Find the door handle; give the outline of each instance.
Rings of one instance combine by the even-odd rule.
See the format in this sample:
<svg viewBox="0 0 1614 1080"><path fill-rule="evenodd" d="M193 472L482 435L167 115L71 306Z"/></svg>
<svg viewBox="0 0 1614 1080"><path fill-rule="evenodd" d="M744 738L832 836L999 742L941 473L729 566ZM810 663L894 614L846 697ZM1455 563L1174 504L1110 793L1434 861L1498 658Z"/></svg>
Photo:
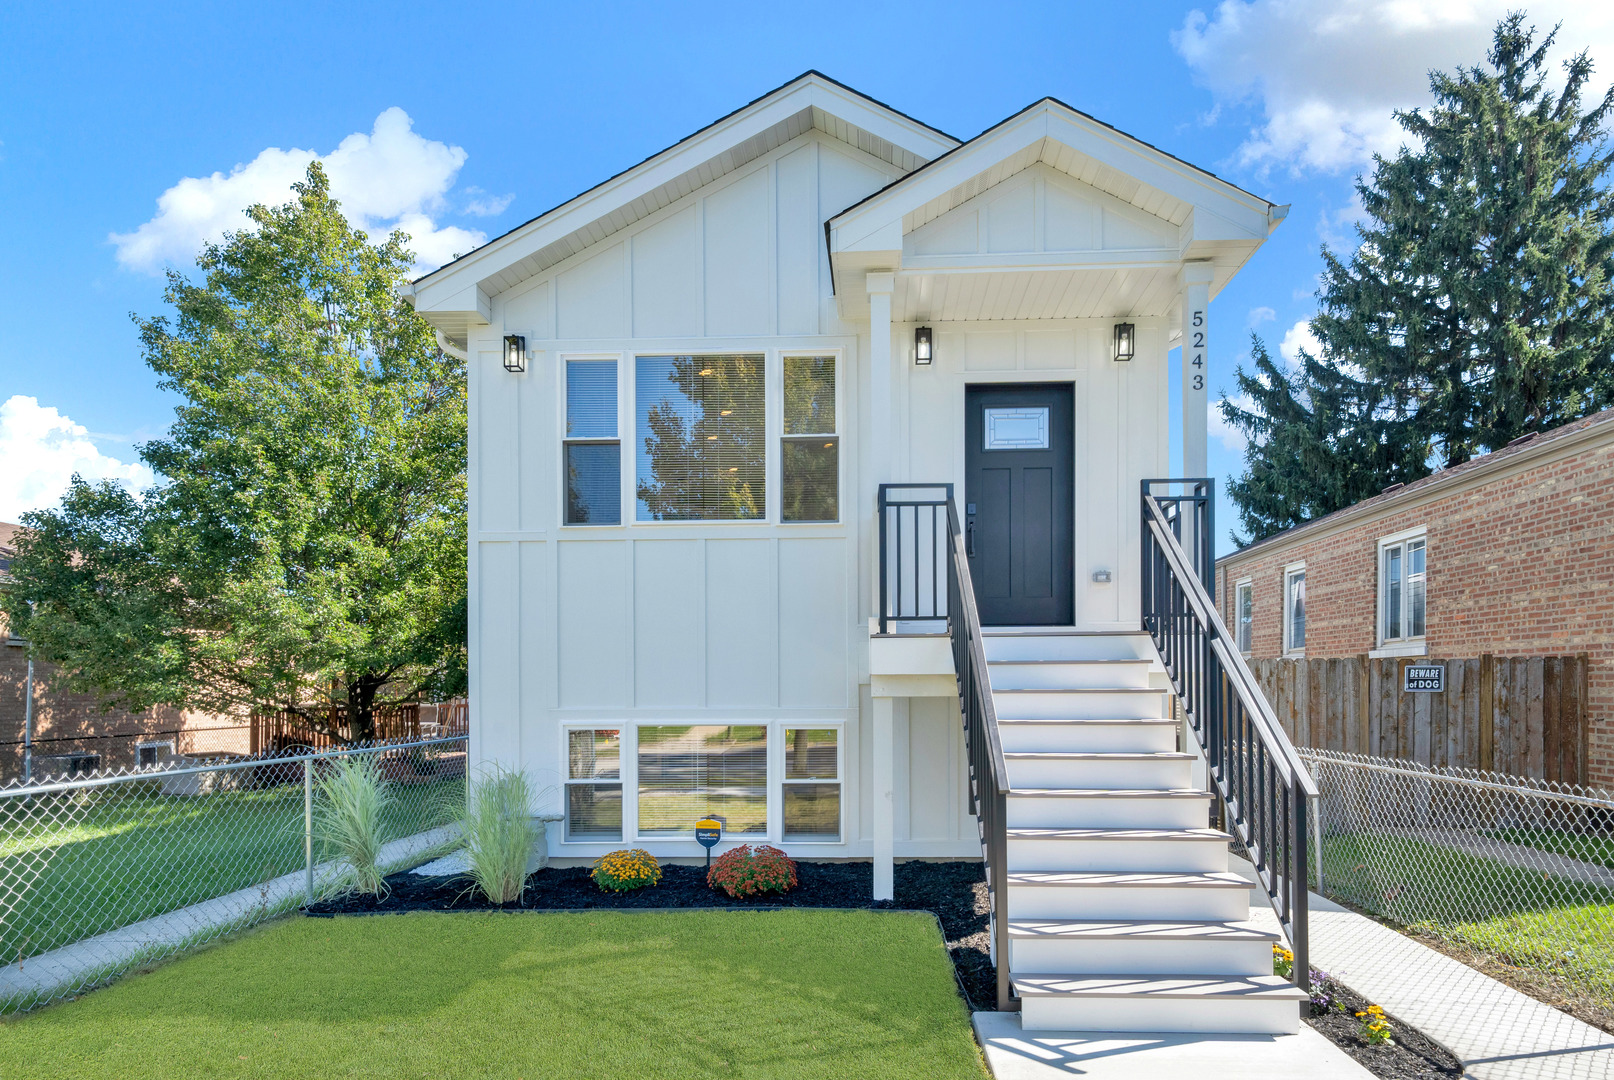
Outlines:
<svg viewBox="0 0 1614 1080"><path fill-rule="evenodd" d="M974 535L975 521L973 516L967 517L966 528L966 556L973 559L975 556Z"/></svg>

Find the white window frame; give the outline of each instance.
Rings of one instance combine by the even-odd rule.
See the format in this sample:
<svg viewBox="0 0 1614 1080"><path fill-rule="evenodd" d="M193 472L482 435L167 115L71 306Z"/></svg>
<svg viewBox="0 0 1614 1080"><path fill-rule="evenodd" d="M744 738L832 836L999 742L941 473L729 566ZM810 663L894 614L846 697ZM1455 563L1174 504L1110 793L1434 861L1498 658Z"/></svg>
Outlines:
<svg viewBox="0 0 1614 1080"><path fill-rule="evenodd" d="M1245 576L1234 583L1232 619L1236 646L1243 656L1249 657L1253 650L1253 579ZM1242 610L1241 597L1247 591L1250 596L1251 619L1248 628L1242 623Z"/></svg>
<svg viewBox="0 0 1614 1080"><path fill-rule="evenodd" d="M777 480L769 484L768 521L792 528L837 525L845 520L847 481L844 425L846 396L844 350L838 347L822 349L777 349L777 360L769 364L770 373L777 368L777 378L769 378L768 427L774 433L770 439L767 460L770 475L776 474ZM833 434L837 448L837 485L836 516L833 520L785 522L783 518L783 442L804 438L787 434L784 429L784 370L786 358L810 358L827 357L833 360L835 385L835 430Z"/></svg>
<svg viewBox="0 0 1614 1080"><path fill-rule="evenodd" d="M631 394L624 389L625 367L625 354L621 352L562 352L557 354L555 406L556 410L557 453L554 473L556 482L557 514L556 520L562 529L603 529L622 528L631 521L626 512L634 507L628 496L634 490L631 476L626 475L631 439L623 436L624 424L632 424ZM619 519L617 523L567 523L567 502L566 448L569 443L606 443L616 441L619 451ZM617 435L614 440L602 437L570 438L567 434L567 374L569 361L615 362L617 366Z"/></svg>
<svg viewBox="0 0 1614 1080"><path fill-rule="evenodd" d="M778 835L778 842L796 845L843 845L846 841L845 825L847 794L845 771L846 737L844 721L828 720L792 719L777 722L778 738L777 765L772 759L774 755L770 753L769 805L770 809L770 836ZM820 779L789 780L785 778L785 748L788 742L788 732L799 729L833 729L836 734L836 778L834 782L839 790L837 832L834 840L788 840L784 838L783 789L789 785L820 784L831 782ZM776 801L778 806L777 816L773 810Z"/></svg>
<svg viewBox="0 0 1614 1080"><path fill-rule="evenodd" d="M1428 590L1427 576L1429 565L1427 525L1421 525L1380 538L1377 542L1375 561L1376 621L1375 634L1378 648L1370 652L1371 657L1422 656L1427 655ZM1387 637L1387 582L1384 575L1385 557L1387 550L1398 546L1402 548L1404 619L1409 611L1405 602L1406 588L1406 544L1421 539L1424 543L1425 633L1420 635L1405 635L1395 638Z"/></svg>
<svg viewBox="0 0 1614 1080"><path fill-rule="evenodd" d="M594 845L619 846L636 834L637 798L629 799L629 747L631 743L635 755L632 769L635 792L637 784L636 754L637 742L635 723L629 720L567 721L560 725L560 773L562 777L560 803L560 844L577 846ZM571 839L569 818L570 802L568 788L574 786L608 784L613 781L584 778L573 779L570 775L570 734L575 731L593 731L614 730L619 731L619 778L623 799L621 836L615 840L604 838ZM635 831L630 832L630 800L632 804L632 826Z"/></svg>
<svg viewBox="0 0 1614 1080"><path fill-rule="evenodd" d="M1298 575L1306 575L1306 563L1302 561L1285 565L1282 578L1283 596L1282 610L1283 614L1283 639L1284 655L1303 658L1305 654L1304 642L1297 648L1292 641L1292 579ZM1307 630L1309 634L1309 607L1307 613Z"/></svg>
<svg viewBox="0 0 1614 1080"><path fill-rule="evenodd" d="M156 740L154 741L140 741L136 743L136 766L140 768L140 752L147 749L159 748L166 748L170 757L174 756L175 746L173 740ZM152 763L154 765L161 765L160 756L158 761Z"/></svg>

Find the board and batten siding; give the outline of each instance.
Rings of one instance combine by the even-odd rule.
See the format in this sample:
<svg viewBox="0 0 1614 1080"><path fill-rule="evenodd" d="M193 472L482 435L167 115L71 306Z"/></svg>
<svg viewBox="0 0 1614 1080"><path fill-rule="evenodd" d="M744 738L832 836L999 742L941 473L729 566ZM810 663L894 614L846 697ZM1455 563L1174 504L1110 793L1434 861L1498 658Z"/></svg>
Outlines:
<svg viewBox="0 0 1614 1080"><path fill-rule="evenodd" d="M872 847L866 617L873 612L875 474L863 448L869 446L867 327L840 322L823 237L823 220L895 179L895 167L814 130L492 298L492 324L470 332L472 760L522 766L541 787L564 781L563 728L571 724L823 722L842 726L843 845L813 845L818 857L868 857ZM1110 320L937 324L937 363L923 370L910 363L913 324L893 326L893 480L956 483L962 491L964 386L969 382L1044 381L1076 385L1077 621L1094 630L1136 622L1137 481L1166 471L1166 324L1139 319L1137 360L1121 365L1109 359ZM759 522L634 522L634 355L757 351L767 356L767 516ZM897 855L978 857L978 839L967 805L962 737L954 704L939 698L902 703L896 712ZM782 356L788 352L839 356L840 522L779 524ZM589 357L618 359L619 434L624 446L623 526L561 525L565 360ZM523 334L531 354L525 374L504 372L499 347L505 333ZM552 842L557 857L591 858L615 845ZM692 841L639 841L660 856L694 856ZM1113 571L1109 585L1090 581L1096 569Z"/></svg>

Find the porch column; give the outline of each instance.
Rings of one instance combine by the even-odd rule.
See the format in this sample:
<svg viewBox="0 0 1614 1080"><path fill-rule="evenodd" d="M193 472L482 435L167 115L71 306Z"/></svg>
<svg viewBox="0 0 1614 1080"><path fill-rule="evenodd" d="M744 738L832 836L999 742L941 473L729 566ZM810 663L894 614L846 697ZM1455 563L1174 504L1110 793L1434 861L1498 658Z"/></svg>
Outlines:
<svg viewBox="0 0 1614 1080"><path fill-rule="evenodd" d="M1213 274L1213 265L1208 261L1184 262L1180 275L1180 289L1182 328L1182 368L1183 477L1198 478L1208 475L1207 425L1208 415L1208 292Z"/></svg>
<svg viewBox="0 0 1614 1080"><path fill-rule="evenodd" d="M873 899L877 901L894 899L894 698L887 696L873 696L872 771L873 803Z"/></svg>
<svg viewBox="0 0 1614 1080"><path fill-rule="evenodd" d="M892 384L891 305L894 282L894 272L871 272L866 275L865 284L870 304L870 399L871 437L870 460L873 482L877 484L892 481Z"/></svg>

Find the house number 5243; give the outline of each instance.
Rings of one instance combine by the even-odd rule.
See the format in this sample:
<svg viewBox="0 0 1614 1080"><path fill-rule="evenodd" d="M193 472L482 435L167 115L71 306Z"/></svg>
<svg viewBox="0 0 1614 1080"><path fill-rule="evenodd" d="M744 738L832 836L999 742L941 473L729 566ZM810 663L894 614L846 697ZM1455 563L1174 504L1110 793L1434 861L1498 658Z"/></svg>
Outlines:
<svg viewBox="0 0 1614 1080"><path fill-rule="evenodd" d="M1197 391L1205 389L1205 352L1206 344L1205 315L1204 310L1196 310L1191 313L1191 364L1195 370L1192 376L1192 389Z"/></svg>

